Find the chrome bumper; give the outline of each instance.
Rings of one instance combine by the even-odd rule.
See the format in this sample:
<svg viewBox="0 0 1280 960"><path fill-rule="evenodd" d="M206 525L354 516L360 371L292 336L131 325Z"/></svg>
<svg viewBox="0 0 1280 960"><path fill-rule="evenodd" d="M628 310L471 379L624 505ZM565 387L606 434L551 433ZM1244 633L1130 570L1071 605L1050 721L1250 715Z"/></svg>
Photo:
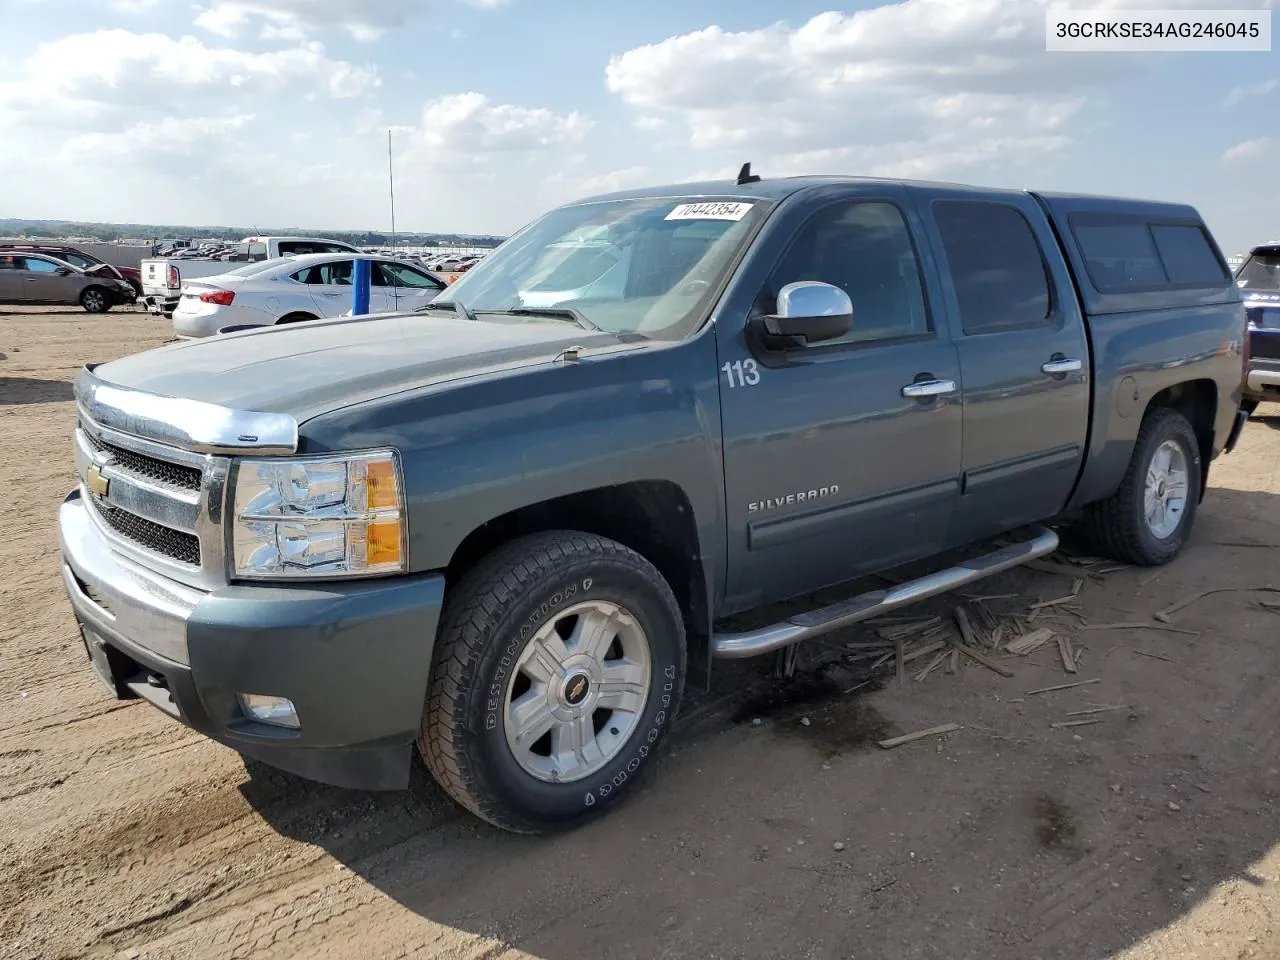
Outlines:
<svg viewBox="0 0 1280 960"><path fill-rule="evenodd" d="M1268 369L1256 368L1248 370L1246 381L1247 388L1252 391L1261 392L1264 388L1280 386L1280 369Z"/></svg>
<svg viewBox="0 0 1280 960"><path fill-rule="evenodd" d="M106 634L125 636L142 648L173 663L188 665L187 620L205 594L152 572L112 550L90 514L89 506L75 493L62 504L59 513L59 531L64 582L74 610L81 622Z"/></svg>

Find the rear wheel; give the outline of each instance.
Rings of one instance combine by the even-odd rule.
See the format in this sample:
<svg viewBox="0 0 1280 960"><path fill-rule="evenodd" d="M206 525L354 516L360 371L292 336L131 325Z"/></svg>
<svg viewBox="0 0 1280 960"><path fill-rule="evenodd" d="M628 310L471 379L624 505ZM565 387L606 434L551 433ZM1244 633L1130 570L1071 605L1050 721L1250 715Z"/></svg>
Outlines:
<svg viewBox="0 0 1280 960"><path fill-rule="evenodd" d="M315 315L303 312L296 312L284 316L277 321L277 325L282 324L310 321L318 318Z"/></svg>
<svg viewBox="0 0 1280 960"><path fill-rule="evenodd" d="M1121 562L1148 566L1164 564L1176 557L1189 538L1200 495L1203 473L1199 443L1192 426L1180 412L1169 408L1156 408L1147 414L1140 429L1125 477L1112 497L1090 507L1084 521L1091 539L1104 553Z"/></svg>
<svg viewBox="0 0 1280 960"><path fill-rule="evenodd" d="M85 311L92 314L106 313L112 305L110 296L104 288L96 286L91 286L82 291L80 298L80 304Z"/></svg>
<svg viewBox="0 0 1280 960"><path fill-rule="evenodd" d="M685 659L683 621L674 596L659 572L639 554L613 541L585 533L555 532L522 538L499 549L465 576L450 596L440 628L419 746L429 771L455 801L494 825L516 832L539 833L575 824L613 805L644 772L671 723L683 686Z"/></svg>

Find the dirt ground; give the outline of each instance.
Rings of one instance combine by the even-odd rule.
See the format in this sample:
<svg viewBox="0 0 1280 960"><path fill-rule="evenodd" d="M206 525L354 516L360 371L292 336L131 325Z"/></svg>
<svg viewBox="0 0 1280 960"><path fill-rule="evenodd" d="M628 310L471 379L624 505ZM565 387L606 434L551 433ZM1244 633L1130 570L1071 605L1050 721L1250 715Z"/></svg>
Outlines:
<svg viewBox="0 0 1280 960"><path fill-rule="evenodd" d="M169 326L140 314L0 308L0 483L7 494L0 537L0 957L99 957L536 958L990 958L994 960L1280 957L1280 613L1260 605L1280 595L1240 591L1207 596L1171 617L1176 629L1088 628L1076 617L1044 620L1071 639L1082 660L1077 676L1066 675L1055 646L1002 661L1012 679L974 664L899 683L889 675L847 694L840 674L807 652L791 683L772 682L770 661L719 674L712 692L691 697L664 759L630 802L579 831L548 839L515 838L476 823L427 783L418 794L362 794L317 785L245 763L142 703L109 701L87 666L59 580L54 512L71 482L72 379L80 365L161 344ZM1216 462L1191 547L1164 571L1123 569L1086 582L1078 602L1088 626L1152 621L1152 613L1211 588L1280 586L1280 417L1264 406L1235 453ZM1009 613L1069 593L1070 577L1020 569L983 585L981 593L1018 595L990 603ZM877 739L948 722L960 731L883 751ZM822 650L875 635L866 625L834 637ZM1121 709L1079 716L1093 725L1050 726L1101 705ZM1033 696L1035 688L1095 678L1100 682Z"/></svg>

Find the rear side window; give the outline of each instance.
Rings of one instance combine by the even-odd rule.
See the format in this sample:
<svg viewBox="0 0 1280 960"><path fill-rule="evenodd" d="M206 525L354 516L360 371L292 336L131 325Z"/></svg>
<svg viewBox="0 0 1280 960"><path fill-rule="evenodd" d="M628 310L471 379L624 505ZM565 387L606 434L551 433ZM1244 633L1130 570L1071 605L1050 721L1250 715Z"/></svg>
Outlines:
<svg viewBox="0 0 1280 960"><path fill-rule="evenodd" d="M1116 291L1157 288L1168 285L1168 280L1156 249L1154 239L1145 221L1113 222L1094 222L1073 217L1073 231L1086 261L1086 267L1095 286L1101 291Z"/></svg>
<svg viewBox="0 0 1280 960"><path fill-rule="evenodd" d="M1170 280L1175 283L1217 286L1225 284L1228 278L1221 263L1211 247L1203 229L1198 226L1187 225L1153 224L1151 229L1158 252Z"/></svg>
<svg viewBox="0 0 1280 960"><path fill-rule="evenodd" d="M1006 204L977 201L944 201L935 203L932 210L940 233L956 292L963 329L969 335L1044 325L1050 314L1052 299L1042 252L1029 223L1019 210Z"/></svg>
<svg viewBox="0 0 1280 960"><path fill-rule="evenodd" d="M1160 223L1141 217L1077 215L1071 218L1072 231L1084 257L1087 271L1095 287L1101 292L1135 292L1187 287L1222 287L1229 279L1203 228L1195 224Z"/></svg>

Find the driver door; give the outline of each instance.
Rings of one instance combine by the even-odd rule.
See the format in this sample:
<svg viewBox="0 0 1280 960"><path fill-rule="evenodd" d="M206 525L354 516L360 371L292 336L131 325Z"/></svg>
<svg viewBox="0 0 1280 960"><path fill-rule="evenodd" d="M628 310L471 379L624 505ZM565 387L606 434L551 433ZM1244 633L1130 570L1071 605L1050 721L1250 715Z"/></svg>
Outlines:
<svg viewBox="0 0 1280 960"><path fill-rule="evenodd" d="M27 255L23 260L23 268L18 271L22 290L19 296L27 300L44 303L72 303L76 301L84 285L83 276L69 267L56 261L42 257Z"/></svg>
<svg viewBox="0 0 1280 960"><path fill-rule="evenodd" d="M762 348L742 323L717 322L729 565L726 599L731 609L743 609L801 594L940 551L960 490L962 424L959 359L944 322L929 307L939 299L921 224L901 187L869 185L826 191L806 208L793 208L771 236L778 249L773 269L745 322L773 311L782 285L811 279L841 287L853 302L852 328L838 339L780 350Z"/></svg>

